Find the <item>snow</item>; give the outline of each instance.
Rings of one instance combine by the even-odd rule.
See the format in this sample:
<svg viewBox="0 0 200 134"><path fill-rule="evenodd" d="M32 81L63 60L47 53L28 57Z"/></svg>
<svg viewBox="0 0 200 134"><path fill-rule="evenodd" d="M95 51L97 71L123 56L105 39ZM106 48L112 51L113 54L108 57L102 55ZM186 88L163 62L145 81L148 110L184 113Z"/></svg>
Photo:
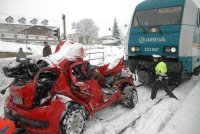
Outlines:
<svg viewBox="0 0 200 134"><path fill-rule="evenodd" d="M156 105L146 113L142 116L141 115L141 119L137 122L135 129L132 131L136 134L146 134L148 133L155 134L157 133L164 127L165 123L169 121L173 114L174 113L175 113L178 108L180 104L179 102L173 99L168 98L166 99L160 103Z"/></svg>
<svg viewBox="0 0 200 134"><path fill-rule="evenodd" d="M96 113L94 118L86 123L86 128L84 134L149 134L200 134L200 127L199 129L200 122L200 98L199 100L200 92L200 76L193 76L191 79L186 81L174 90L173 92L180 100L176 100L165 95L166 94L163 90L159 90L156 99L152 100L150 98L151 89L147 86L141 86L136 88L138 92L139 101L134 109L129 109L122 106L118 104L110 106L101 111ZM83 48L87 50L85 59L89 58L89 53L95 52L100 52L104 53L104 63L110 63L110 66L114 66L117 62L124 54L124 48L121 46L112 47L110 46L93 46L89 45ZM19 47L26 49L26 44L22 44L12 43L0 41L0 51L4 51L17 52ZM3 73L2 69L0 69L0 88L3 89L10 84L13 79L5 77ZM36 46L32 44L27 44L28 47L31 47L34 55L31 57L41 58L42 54L41 50L44 46ZM8 94L8 92L4 95L0 95L0 116L3 116L3 108L5 99ZM15 58L7 58L5 59L0 59L0 68L6 65L11 61L15 60ZM90 54L91 58L97 57L103 55L96 53L98 54ZM103 60L94 60L92 64L97 64ZM55 46L51 46L54 50L55 50ZM59 54L60 58L64 55L60 55ZM137 81L134 83L139 84Z"/></svg>
<svg viewBox="0 0 200 134"><path fill-rule="evenodd" d="M199 90L200 85L199 77L193 77L191 80L186 82L175 90L173 94L177 95L180 100L178 101L167 96L165 96L163 100L159 103L153 107L147 112L142 115L140 119L134 126L134 127L129 128L125 133L126 134L132 133L136 134L196 134L200 132L199 128L198 127L200 123L199 116L200 118L199 113L200 111L199 106L194 106L196 105L195 101L200 98L196 98L190 97L192 93L193 95L194 90ZM189 122L191 122L190 131L186 131L182 127L188 126ZM185 112L189 114L190 115L195 116L193 117L197 119L194 119L188 116L188 118L184 120L185 116ZM188 101L188 98L192 105L188 104L187 99ZM178 126L180 130L176 129L176 126ZM160 97L160 93L159 91L159 95ZM183 94L185 95L180 95ZM159 98L158 96L157 99ZM189 105L190 107L187 106Z"/></svg>
<svg viewBox="0 0 200 134"><path fill-rule="evenodd" d="M58 52L51 55L50 56L49 58L52 59L52 58L58 60L58 61L65 58L73 60L77 58L75 57L81 56L79 55L83 55L83 56L85 55L81 53L80 50L83 49L83 45L78 43L72 44L71 44L67 42L66 41Z"/></svg>
<svg viewBox="0 0 200 134"><path fill-rule="evenodd" d="M39 59L42 60L46 61L52 68L54 64L57 64L66 58L70 60L75 60L77 56L78 56L82 53L80 51L81 47L83 50L83 45L78 43L72 44L66 41L58 52L52 54L47 57L43 57ZM81 55L84 55L84 51L83 54Z"/></svg>
<svg viewBox="0 0 200 134"><path fill-rule="evenodd" d="M21 44L13 42L4 42L0 40L0 52L18 52L20 47L22 48L24 52L34 53L32 54L35 55L42 55L42 50L44 46L41 44L42 45L36 44L38 45L34 44ZM56 51L55 50L55 46L51 46L52 52Z"/></svg>
<svg viewBox="0 0 200 134"><path fill-rule="evenodd" d="M189 94L186 99L183 103L181 107L176 113L170 121L162 132L161 134L198 134L200 133L200 129L199 125L200 121L200 114L199 116L200 110L200 103L199 99L200 93L200 80Z"/></svg>

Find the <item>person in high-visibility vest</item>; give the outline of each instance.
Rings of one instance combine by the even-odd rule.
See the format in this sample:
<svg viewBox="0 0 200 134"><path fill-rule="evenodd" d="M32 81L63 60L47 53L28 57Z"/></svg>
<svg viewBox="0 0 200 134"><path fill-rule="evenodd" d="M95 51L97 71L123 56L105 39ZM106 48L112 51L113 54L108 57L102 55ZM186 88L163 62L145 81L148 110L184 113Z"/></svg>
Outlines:
<svg viewBox="0 0 200 134"><path fill-rule="evenodd" d="M160 55L153 55L153 59L155 63L154 70L155 77L154 80L152 87L151 96L152 101L155 97L156 98L157 93L158 89L163 87L165 91L167 94L168 95L173 98L178 99L172 92L173 91L169 90L168 85L169 77L167 75L167 68L166 63L162 61L162 59Z"/></svg>
<svg viewBox="0 0 200 134"><path fill-rule="evenodd" d="M11 120L5 119L4 119L0 117L0 134L14 134L14 132L16 128L14 124Z"/></svg>

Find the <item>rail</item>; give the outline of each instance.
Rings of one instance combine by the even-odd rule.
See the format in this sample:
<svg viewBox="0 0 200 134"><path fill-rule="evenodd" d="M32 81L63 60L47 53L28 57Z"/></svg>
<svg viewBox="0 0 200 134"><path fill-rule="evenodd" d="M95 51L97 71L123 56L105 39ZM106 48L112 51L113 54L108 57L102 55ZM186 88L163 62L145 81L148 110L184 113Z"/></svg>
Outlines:
<svg viewBox="0 0 200 134"><path fill-rule="evenodd" d="M102 59L104 62L104 52L94 52L90 53L86 53L89 54L89 60L91 60ZM91 54L98 54L98 53L102 54L102 57L96 58L91 59Z"/></svg>

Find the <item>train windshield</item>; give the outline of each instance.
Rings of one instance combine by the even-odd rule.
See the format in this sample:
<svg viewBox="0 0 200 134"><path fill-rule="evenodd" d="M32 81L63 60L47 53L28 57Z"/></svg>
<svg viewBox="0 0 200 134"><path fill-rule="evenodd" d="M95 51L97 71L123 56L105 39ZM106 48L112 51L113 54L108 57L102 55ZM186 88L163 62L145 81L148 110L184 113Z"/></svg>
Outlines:
<svg viewBox="0 0 200 134"><path fill-rule="evenodd" d="M173 7L163 8L147 10L137 11L135 13L133 24L134 27L141 26L149 26L166 25L170 25L179 24L181 23L182 7L183 6L176 6L178 7Z"/></svg>

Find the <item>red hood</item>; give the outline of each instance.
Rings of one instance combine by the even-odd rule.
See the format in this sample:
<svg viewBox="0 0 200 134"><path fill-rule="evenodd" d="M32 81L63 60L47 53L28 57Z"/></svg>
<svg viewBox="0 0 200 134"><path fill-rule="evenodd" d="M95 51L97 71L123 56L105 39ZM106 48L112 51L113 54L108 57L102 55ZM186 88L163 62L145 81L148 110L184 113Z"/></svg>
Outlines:
<svg viewBox="0 0 200 134"><path fill-rule="evenodd" d="M125 66L125 64L124 57L123 57L119 60L118 64L111 69L108 69L109 64L105 65L101 67L97 68L101 73L101 74L106 75L113 75L114 76L119 74Z"/></svg>
<svg viewBox="0 0 200 134"><path fill-rule="evenodd" d="M27 85L21 86L17 86L16 84L12 84L10 88L10 93L12 98L12 102L14 97L19 98L21 98L23 102L23 105L17 104L20 106L26 108L31 108L33 103L33 101L35 94L36 88L34 83L32 80L32 82L25 84Z"/></svg>

